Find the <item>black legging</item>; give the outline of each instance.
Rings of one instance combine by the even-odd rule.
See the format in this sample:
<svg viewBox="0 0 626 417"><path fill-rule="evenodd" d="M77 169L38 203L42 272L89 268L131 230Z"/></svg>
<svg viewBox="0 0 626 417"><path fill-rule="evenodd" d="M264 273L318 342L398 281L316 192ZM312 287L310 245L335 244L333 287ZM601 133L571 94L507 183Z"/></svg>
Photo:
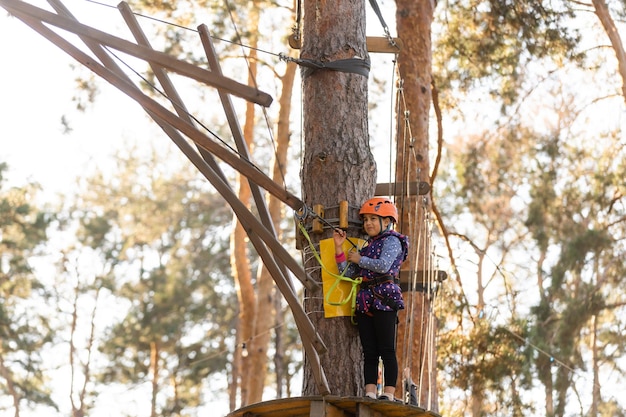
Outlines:
<svg viewBox="0 0 626 417"><path fill-rule="evenodd" d="M377 384L379 357L382 358L384 369L384 386L395 386L397 381L398 371L398 365L396 355L396 333L397 313L394 311L386 311L372 310L372 316L356 312L359 333L364 355L364 376L365 384Z"/></svg>

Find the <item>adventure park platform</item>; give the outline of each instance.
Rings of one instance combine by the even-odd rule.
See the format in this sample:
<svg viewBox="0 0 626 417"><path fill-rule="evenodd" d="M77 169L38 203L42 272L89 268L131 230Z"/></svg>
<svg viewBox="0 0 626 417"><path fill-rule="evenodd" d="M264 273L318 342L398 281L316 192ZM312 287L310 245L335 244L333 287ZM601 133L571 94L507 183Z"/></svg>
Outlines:
<svg viewBox="0 0 626 417"><path fill-rule="evenodd" d="M364 397L311 396L309 397L297 397L274 400L252 404L241 408L230 413L225 417L427 417L441 417L436 413L425 410L419 407L398 402L376 400Z"/></svg>

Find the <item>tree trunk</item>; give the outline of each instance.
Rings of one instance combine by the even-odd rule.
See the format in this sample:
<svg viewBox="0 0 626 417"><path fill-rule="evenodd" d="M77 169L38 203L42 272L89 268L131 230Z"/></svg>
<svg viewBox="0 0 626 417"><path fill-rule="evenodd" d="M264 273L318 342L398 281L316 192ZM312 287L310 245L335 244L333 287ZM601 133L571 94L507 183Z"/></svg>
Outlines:
<svg viewBox="0 0 626 417"><path fill-rule="evenodd" d="M597 417L599 414L599 406L602 402L600 386L599 370L600 366L599 361L598 330L598 316L594 314L592 321L592 338L591 342L592 358L593 379L592 398L592 402L590 411L587 417Z"/></svg>
<svg viewBox="0 0 626 417"><path fill-rule="evenodd" d="M484 400L485 392L484 382L482 376L478 375L473 378L472 377L471 394L470 402L471 414L472 417L480 417L486 414L483 409L483 404Z"/></svg>
<svg viewBox="0 0 626 417"><path fill-rule="evenodd" d="M246 242L246 238L247 234L241 224L235 219L235 230L231 238L231 263L237 294L239 307L238 328L239 339L242 343L241 348L235 351L241 355L240 367L239 370L242 371L249 369L249 358L248 353L251 348L249 345L252 339L254 328L253 324L255 315L256 303L256 298L251 278L248 259L248 252ZM240 405L244 406L248 404L247 376L244 371L240 373L242 374L233 376L233 382L240 382ZM240 200L244 202L249 201L250 191L247 181L239 181L240 189L238 195Z"/></svg>
<svg viewBox="0 0 626 417"><path fill-rule="evenodd" d="M276 154L272 171L272 179L278 183L284 182L286 175L288 152L291 138L290 121L292 97L297 65L291 62L286 64L285 72L281 78L282 88L279 103L279 113L276 136ZM275 294L273 302L274 306L273 316L275 328L275 351L276 393L277 398L281 398L283 394L284 369L284 349L282 324L284 320L280 295L275 287ZM283 218L282 210L283 204L277 199L270 196L268 209L280 241L282 235L280 224Z"/></svg>
<svg viewBox="0 0 626 417"><path fill-rule="evenodd" d="M157 417L157 397L159 393L159 355L160 351L159 346L157 342L152 341L150 344L150 357L151 363L150 370L152 382L151 399L151 410L150 417Z"/></svg>
<svg viewBox="0 0 626 417"><path fill-rule="evenodd" d="M403 82L405 107L402 111L408 111L407 116L413 137L403 137L405 119L403 114L398 115L398 129L396 169L396 182L429 181L430 168L429 157L429 118L431 98L432 61L431 28L436 1L396 0L396 21L398 37L403 40L403 47L398 56L398 71ZM410 374L418 386L418 399L420 406L436 412L438 411L436 378L437 361L434 339L436 331L436 320L432 313L431 298L427 291L423 292L418 291L404 296L414 303L416 313L420 312L420 317L412 317L408 323L406 317L407 311L401 312L399 317L398 340L409 340L410 346L398 345L398 358L410 357ZM427 262L430 244L426 233L422 233L422 243L417 247L419 230L425 230L425 214L431 212L431 201L415 195L409 196L396 195L396 199L401 218L398 230L411 238L411 252L404 268L426 270L432 266ZM411 331L408 325L412 320L414 328L413 338L405 338L406 333ZM405 365L400 358L399 363L401 367ZM406 349L410 349L410 353L405 354Z"/></svg>
<svg viewBox="0 0 626 417"><path fill-rule="evenodd" d="M618 70L622 80L622 93L625 100L626 100L626 52L624 49L622 41L618 30L611 16L607 5L604 0L592 0L595 10L595 12L598 17L608 36L616 56L618 63Z"/></svg>
<svg viewBox="0 0 626 417"><path fill-rule="evenodd" d="M7 389L12 400L12 404L14 408L14 417L20 417L20 396L17 391L10 371L5 365L2 348L0 345L0 376L4 379Z"/></svg>
<svg viewBox="0 0 626 417"><path fill-rule="evenodd" d="M252 280L248 255L247 233L235 216L235 230L231 238L231 264L236 286L240 311L238 323L241 343L245 345L245 349L242 349L241 370L252 369L250 364L251 360L249 353L254 351L254 331L256 312L256 295ZM243 130L243 135L249 150L249 154L253 154L250 150L254 133L254 107L248 103L246 110L246 117ZM251 197L251 189L247 180L238 175L238 197L241 202L249 206ZM241 375L240 376L240 390L241 406L249 405L249 387L251 375ZM249 78L256 77L256 59L250 59Z"/></svg>
<svg viewBox="0 0 626 417"><path fill-rule="evenodd" d="M254 372L248 372L242 379L245 395L242 395L243 405L255 403L261 401L267 373L267 353L270 337L268 330L272 324L272 309L271 294L274 287L272 277L262 267L257 275L256 286L254 293L254 315L250 317L252 326L250 340L247 344L248 355L246 370L254 370ZM256 0L249 6L247 23L250 30L250 50L248 60L248 85L255 85L258 71L258 55L257 51L258 37L254 34L258 33L260 8ZM248 101L246 105L246 113L243 134L251 155L254 142L256 120L255 115L255 104ZM240 244L247 245L247 236ZM250 268L249 262L245 262L246 267ZM247 180L245 186L249 188Z"/></svg>
<svg viewBox="0 0 626 417"><path fill-rule="evenodd" d="M376 165L369 146L367 76L340 71L318 70L311 73L303 72L304 138L304 156L301 174L304 202L309 208L318 203L326 207L336 206L344 199L352 206L358 206L365 200L373 195L376 183ZM346 0L305 1L301 58L327 62L358 57L367 58L365 30L365 2ZM306 291L304 307L328 348L328 352L320 357L321 363L327 379L331 394L343 396L363 395L362 354L356 326L352 325L349 317L323 318L323 294ZM319 395L309 359L305 358L303 395ZM305 256L305 268L314 279L321 282L319 265L313 257ZM314 243L331 236L331 231L327 228L323 234L311 236ZM361 230L348 230L348 235L355 236Z"/></svg>

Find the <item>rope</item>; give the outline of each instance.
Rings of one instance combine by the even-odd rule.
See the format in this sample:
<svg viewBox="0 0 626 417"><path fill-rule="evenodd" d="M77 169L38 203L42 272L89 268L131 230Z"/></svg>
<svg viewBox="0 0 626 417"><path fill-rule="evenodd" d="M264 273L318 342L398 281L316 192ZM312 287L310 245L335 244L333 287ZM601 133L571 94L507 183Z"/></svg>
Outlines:
<svg viewBox="0 0 626 417"><path fill-rule="evenodd" d="M348 73L354 73L368 77L371 66L369 60L358 58L359 57L327 62L318 61L310 59L302 59L290 57L283 53L275 53L256 47L251 46L243 43L241 36L233 17L229 1L226 0L229 16L237 37L237 42L217 37L211 35L211 38L252 50L275 56L282 60L293 62L305 68L303 74L307 76L318 70L324 69ZM197 33L197 29L190 28L176 23L135 12L132 13L136 16ZM110 5L93 0L85 0L93 4L111 8L117 7ZM300 24L300 17L297 17L297 26L293 29L299 32ZM243 52L249 71L250 71L249 61L247 55ZM297 9L298 15L300 12L300 4L298 1ZM256 79L253 78L254 85L256 86Z"/></svg>
<svg viewBox="0 0 626 417"><path fill-rule="evenodd" d="M406 175L417 170L418 180L422 175L418 162L418 156L414 146L415 140L406 101L403 78L399 74L395 106L395 110L398 117L397 123L396 142L399 146L397 152L402 161L402 166L395 165L395 178L404 185L404 189L393 193L398 196L400 213L408 216L408 229L402 232L414 237L416 250L411 252L410 264L409 289L405 326L402 363L404 368L403 398L406 402L410 400L410 383L415 385L418 404L424 389L432 389L432 376L435 366L435 355L432 353L435 347L436 331L433 304L437 293L434 249L432 242L432 223L428 211L428 201L425 197L420 204L414 204L414 209L405 213L405 207L410 206L410 182ZM412 350L418 331L422 341L414 358ZM415 366L418 373L418 383L413 382L410 371ZM424 301L418 310L418 290L422 292ZM432 396L429 395L424 405L428 410L432 405ZM423 268L422 277L416 276L419 267ZM390 138L390 147L394 141ZM420 281L420 288L418 288L418 277ZM421 214L423 219L419 221Z"/></svg>

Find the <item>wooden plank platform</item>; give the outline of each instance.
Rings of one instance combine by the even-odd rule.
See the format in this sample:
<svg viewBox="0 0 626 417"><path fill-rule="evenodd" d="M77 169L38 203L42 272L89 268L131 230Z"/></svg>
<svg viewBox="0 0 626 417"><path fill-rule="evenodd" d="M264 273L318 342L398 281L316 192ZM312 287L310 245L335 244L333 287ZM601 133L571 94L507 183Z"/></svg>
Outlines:
<svg viewBox="0 0 626 417"><path fill-rule="evenodd" d="M375 400L365 397L309 396L311 397L297 397L273 400L249 405L230 413L225 417L427 417L440 417L439 414L418 407L397 402Z"/></svg>

